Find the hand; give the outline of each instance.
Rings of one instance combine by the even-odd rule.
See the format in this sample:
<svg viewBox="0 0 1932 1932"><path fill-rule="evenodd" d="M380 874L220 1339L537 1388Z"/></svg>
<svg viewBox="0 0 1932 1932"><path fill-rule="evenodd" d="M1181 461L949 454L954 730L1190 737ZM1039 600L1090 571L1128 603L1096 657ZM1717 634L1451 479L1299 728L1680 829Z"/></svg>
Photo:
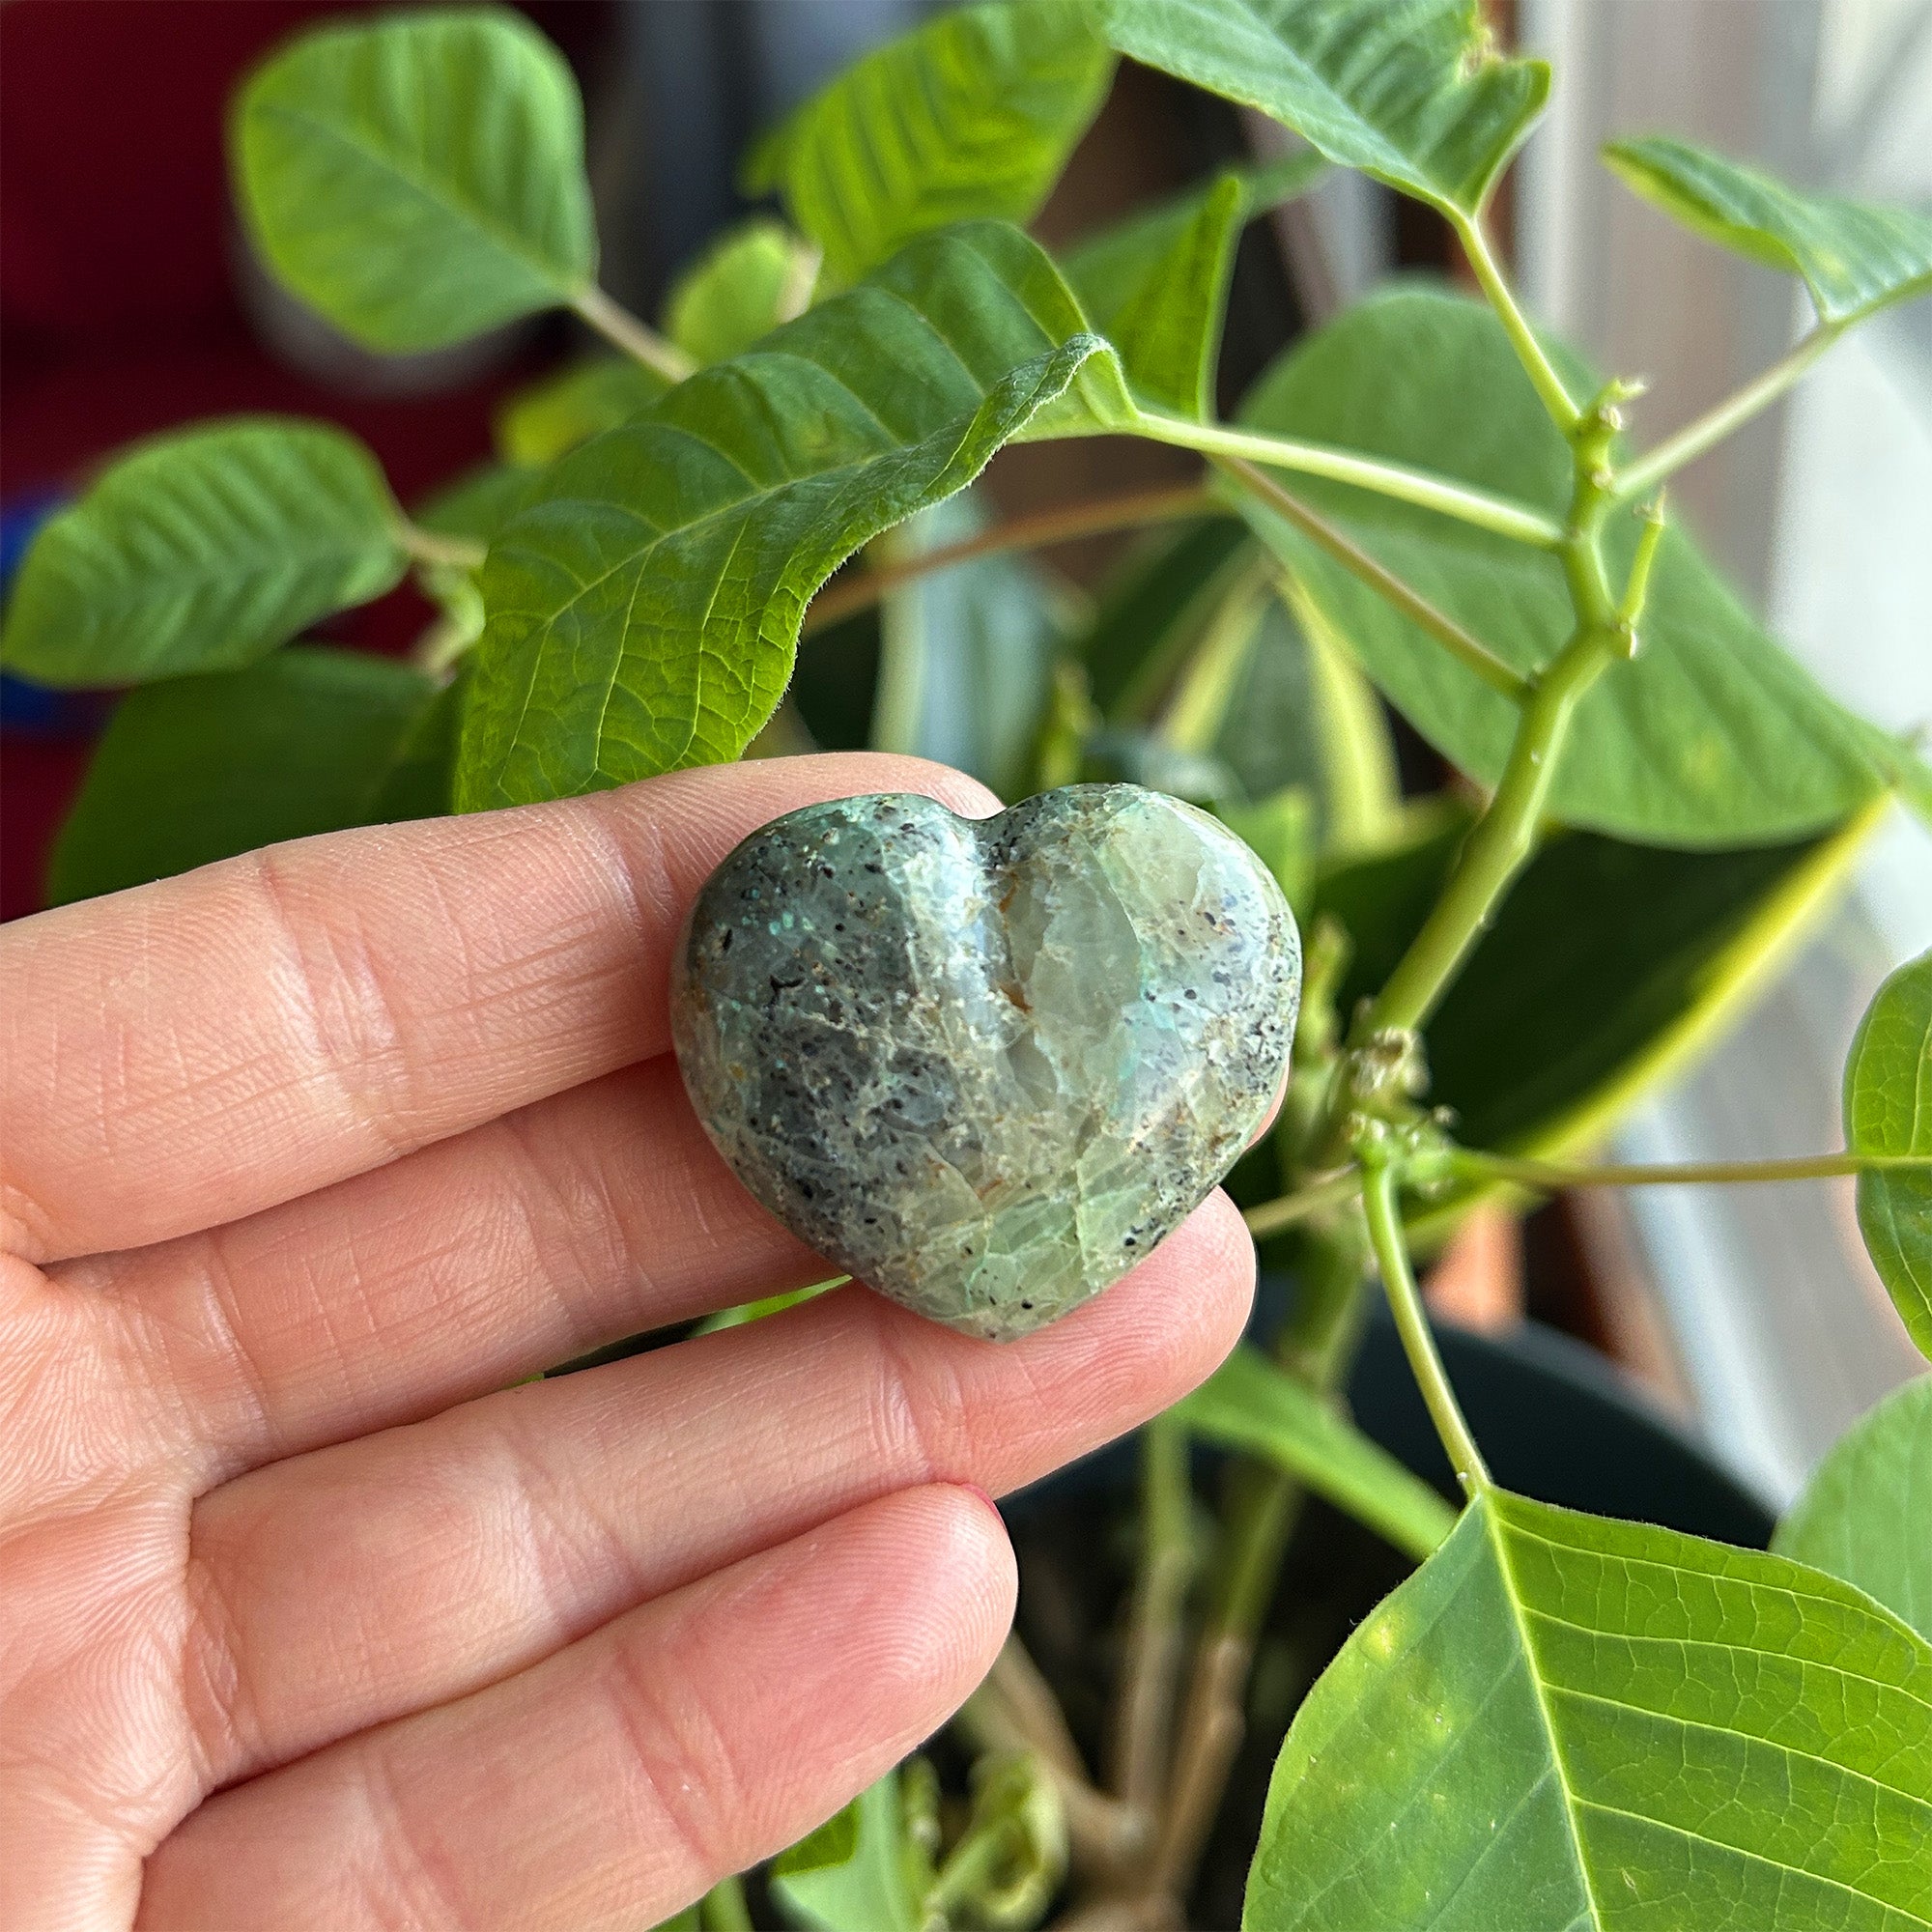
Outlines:
<svg viewBox="0 0 1932 1932"><path fill-rule="evenodd" d="M1222 1357L1245 1318L1253 1264L1239 1218L1219 1195L1106 1296L1007 1348L959 1337L853 1287L756 1322L548 1382L523 1378L613 1339L822 1278L827 1269L748 1198L703 1139L668 1051L667 961L685 908L711 867L754 826L814 799L910 788L983 812L991 797L954 773L898 759L828 756L694 772L552 807L318 838L17 923L1 933L0 1261L0 1924L167 1931L643 1927L813 1826L937 1726L976 1686L1008 1630L1012 1556L983 1495L1031 1480L1170 1404Z"/></svg>

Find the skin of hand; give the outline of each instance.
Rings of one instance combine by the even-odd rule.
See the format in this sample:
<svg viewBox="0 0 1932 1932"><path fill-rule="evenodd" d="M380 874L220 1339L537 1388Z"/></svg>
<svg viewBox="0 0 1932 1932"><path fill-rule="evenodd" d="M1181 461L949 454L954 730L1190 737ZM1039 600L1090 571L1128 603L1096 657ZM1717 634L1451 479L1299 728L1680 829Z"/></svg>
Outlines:
<svg viewBox="0 0 1932 1932"><path fill-rule="evenodd" d="M1013 1558L989 1500L1136 1425L1205 1377L1236 1341L1251 1298L1252 1248L1219 1194L1119 1285L1057 1324L1008 1347L967 1339L848 1287L762 1321L554 1380L526 1378L611 1340L824 1278L825 1267L749 1199L702 1137L668 1051L667 970L682 916L706 875L746 833L805 803L913 789L976 814L997 802L959 775L914 761L854 754L690 771L558 805L315 838L14 923L0 940L0 1926L156 1932L636 1931L807 1832L941 1724L992 1662L1013 1609Z"/></svg>

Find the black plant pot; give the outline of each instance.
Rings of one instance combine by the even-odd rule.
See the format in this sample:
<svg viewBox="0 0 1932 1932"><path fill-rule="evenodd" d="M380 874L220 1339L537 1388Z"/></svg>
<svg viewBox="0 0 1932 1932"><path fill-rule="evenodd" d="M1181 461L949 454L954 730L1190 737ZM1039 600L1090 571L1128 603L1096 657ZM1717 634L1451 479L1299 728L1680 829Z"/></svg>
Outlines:
<svg viewBox="0 0 1932 1932"><path fill-rule="evenodd" d="M1446 1365L1497 1482L1545 1501L1762 1548L1774 1528L1774 1513L1598 1354L1555 1331L1531 1323L1499 1339L1443 1327L1437 1335ZM1189 1903L1188 1924L1201 1932L1231 1932L1238 1923L1246 1872L1257 1839L1270 1770L1293 1708L1358 1622L1409 1570L1406 1559L1342 1514L1312 1502L1299 1521L1257 1654L1249 1690L1246 1740ZM1061 1697L1090 1762L1101 1762L1135 1548L1131 1508L1136 1463L1130 1444L1120 1444L1009 1499L1004 1510L1022 1562L1019 1631ZM1454 1482L1386 1315L1370 1325L1348 1393L1356 1419L1368 1434L1450 1496ZM1216 1491L1226 1458L1204 1452L1196 1461L1196 1485L1206 1498ZM1264 1282L1262 1302L1279 1301L1281 1285Z"/></svg>

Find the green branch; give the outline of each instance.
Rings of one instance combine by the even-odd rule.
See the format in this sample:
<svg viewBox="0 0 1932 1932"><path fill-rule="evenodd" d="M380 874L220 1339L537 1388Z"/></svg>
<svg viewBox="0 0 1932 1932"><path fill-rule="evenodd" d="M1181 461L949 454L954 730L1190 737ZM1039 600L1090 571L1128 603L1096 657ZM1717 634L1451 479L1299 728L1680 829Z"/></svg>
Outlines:
<svg viewBox="0 0 1932 1932"><path fill-rule="evenodd" d="M476 539L439 533L406 522L398 530L398 540L413 561L430 566L447 566L472 571L481 568L487 554L487 545Z"/></svg>
<svg viewBox="0 0 1932 1932"><path fill-rule="evenodd" d="M1420 1030L1491 921L1505 893L1533 852L1560 755L1579 701L1607 665L1635 651L1635 628L1656 538L1647 536L1621 605L1612 595L1604 569L1599 538L1615 481L1607 466L1608 448L1620 422L1617 406L1626 389L1613 382L1596 400L1572 438L1577 477L1571 518L1560 552L1577 621L1572 636L1557 656L1533 678L1496 790L1464 843L1451 880L1371 1009L1359 1036Z"/></svg>
<svg viewBox="0 0 1932 1932"><path fill-rule="evenodd" d="M1360 1173L1353 1167L1246 1210L1243 1217L1250 1236L1258 1240L1272 1236L1324 1210L1342 1205L1357 1197L1361 1186Z"/></svg>
<svg viewBox="0 0 1932 1932"><path fill-rule="evenodd" d="M1575 432L1583 415L1520 308L1475 215L1450 216L1476 279L1503 327L1541 401L1559 429L1568 437Z"/></svg>
<svg viewBox="0 0 1932 1932"><path fill-rule="evenodd" d="M1216 466L1306 536L1439 643L1490 687L1520 705L1528 696L1529 685L1483 644L1406 582L1251 463L1221 457Z"/></svg>
<svg viewBox="0 0 1932 1932"><path fill-rule="evenodd" d="M1565 535L1562 526L1548 516L1526 505L1421 470L1322 444L1186 420L1142 409L1131 424L1135 434L1203 453L1326 478L1425 508L1520 543L1546 550L1558 549Z"/></svg>
<svg viewBox="0 0 1932 1932"><path fill-rule="evenodd" d="M675 385L694 373L697 365L690 355L624 309L594 284L586 283L574 297L570 305L578 316L619 350Z"/></svg>
<svg viewBox="0 0 1932 1932"><path fill-rule="evenodd" d="M1587 1187L1772 1183L1845 1177L1869 1172L1899 1171L1932 1173L1932 1155L1838 1153L1742 1161L1648 1164L1568 1164L1518 1158L1477 1151L1456 1149L1449 1157L1452 1173L1478 1181L1502 1181L1545 1191Z"/></svg>
<svg viewBox="0 0 1932 1932"><path fill-rule="evenodd" d="M1613 500L1620 503L1634 500L1725 439L1793 386L1843 331L1843 325L1820 324L1807 333L1785 356L1725 400L1623 469L1618 477Z"/></svg>
<svg viewBox="0 0 1932 1932"><path fill-rule="evenodd" d="M1398 1334L1441 1442L1465 1492L1489 1485L1490 1473L1456 1399L1431 1333L1404 1237L1398 1203L1396 1170L1384 1150L1364 1149L1364 1208L1369 1235Z"/></svg>
<svg viewBox="0 0 1932 1932"><path fill-rule="evenodd" d="M1015 517L955 543L867 567L827 586L811 601L800 632L807 637L867 608L903 583L979 557L1051 546L1087 537L1201 515L1216 508L1215 498L1203 483L1140 490Z"/></svg>

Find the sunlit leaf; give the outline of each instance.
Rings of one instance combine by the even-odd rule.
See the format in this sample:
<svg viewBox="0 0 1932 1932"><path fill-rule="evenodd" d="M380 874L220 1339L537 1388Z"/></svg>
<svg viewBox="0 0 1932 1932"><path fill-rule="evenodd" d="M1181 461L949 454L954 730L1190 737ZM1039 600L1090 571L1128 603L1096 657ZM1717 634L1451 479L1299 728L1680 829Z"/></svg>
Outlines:
<svg viewBox="0 0 1932 1932"><path fill-rule="evenodd" d="M287 838L447 810L448 703L430 679L406 665L355 652L293 646L241 671L160 682L132 693L119 704L94 753L85 781L54 847L49 875L49 902L62 903L146 882ZM438 732L441 732L441 798L436 769Z"/></svg>
<svg viewBox="0 0 1932 1932"><path fill-rule="evenodd" d="M1719 244L1804 279L1822 322L1843 326L1932 289L1932 212L1806 194L1754 168L1676 138L1652 137L1607 144L1605 159L1636 192Z"/></svg>
<svg viewBox="0 0 1932 1932"><path fill-rule="evenodd" d="M765 217L753 217L724 232L673 285L665 307L665 332L699 366L730 358L806 307L816 268L814 251L781 223Z"/></svg>
<svg viewBox="0 0 1932 1932"><path fill-rule="evenodd" d="M1211 1442L1271 1460L1302 1482L1308 1489L1370 1526L1396 1548L1420 1561L1428 1556L1453 1529L1457 1513L1430 1487L1364 1435L1301 1381L1272 1365L1261 1351L1244 1344L1174 1411L1191 1431Z"/></svg>
<svg viewBox="0 0 1932 1932"><path fill-rule="evenodd" d="M1724 852L1696 852L1634 845L1589 834L1559 835L1532 862L1424 1033L1437 1099L1458 1111L1460 1134L1471 1145L1555 1155L1598 1141L1643 1095L1691 1066L1756 1000L1832 907L1882 818L1879 807L1825 838Z"/></svg>
<svg viewBox="0 0 1932 1932"><path fill-rule="evenodd" d="M788 1922L806 1932L922 1932L922 1917L913 1883L913 1852L906 1842L897 1773L890 1773L806 1839L779 1857L772 1867L771 1891Z"/></svg>
<svg viewBox="0 0 1932 1932"><path fill-rule="evenodd" d="M506 9L448 9L322 26L303 33L250 76L236 100L230 136L241 209L259 251L284 284L346 333L374 350L398 353L443 347L527 314L569 302L595 271L596 239L582 158L582 110L575 82L559 52L518 14Z"/></svg>
<svg viewBox="0 0 1932 1932"><path fill-rule="evenodd" d="M1467 1145L1551 1157L1599 1142L1640 1098L1695 1064L1783 966L1827 911L1878 825L1882 807L1824 838L1714 853L1639 846L1581 832L1552 837L1520 879L1423 1033L1435 1101L1456 1110L1458 1136ZM1315 908L1340 920L1353 950L1337 1004L1345 1014L1383 984L1437 897L1468 825L1467 810L1446 803L1408 838L1323 872Z"/></svg>
<svg viewBox="0 0 1932 1932"><path fill-rule="evenodd" d="M1699 847L1792 838L1841 820L1910 771L1906 750L1836 705L1754 620L1680 530L1670 531L1658 554L1637 662L1609 668L1583 698L1554 781L1550 810L1561 819L1633 839ZM1570 451L1544 412L1495 318L1483 304L1413 284L1368 300L1283 357L1243 405L1250 424L1419 466L1563 517L1572 485ZM1574 621L1561 568L1554 556L1382 497L1300 475L1293 489L1520 672L1535 671L1559 650ZM1454 763L1485 784L1500 777L1518 709L1280 518L1250 504L1247 514L1391 699ZM1625 514L1605 533L1611 580L1619 582L1635 547L1637 518ZM1552 344L1552 354L1582 394L1597 385L1577 358Z"/></svg>
<svg viewBox="0 0 1932 1932"><path fill-rule="evenodd" d="M497 411L494 426L496 445L507 464L531 468L545 467L593 436L629 421L656 404L670 386L665 377L625 355L595 354L582 358L512 395Z"/></svg>
<svg viewBox="0 0 1932 1932"><path fill-rule="evenodd" d="M1932 952L1898 969L1879 989L1859 1029L1846 1066L1843 1106L1847 1145L1852 1152L1873 1156L1918 1156L1932 1161ZM1922 1352L1932 1357L1932 1169L1861 1172L1858 1183L1858 1217L1866 1247L1912 1337Z"/></svg>
<svg viewBox="0 0 1932 1932"><path fill-rule="evenodd" d="M13 589L0 659L5 668L56 686L110 686L247 664L325 615L370 600L396 584L407 567L401 514L374 459L357 440L331 426L291 418L235 417L153 439L118 458L79 501L43 524Z"/></svg>
<svg viewBox="0 0 1932 1932"><path fill-rule="evenodd" d="M639 421L596 440L545 473L530 503L494 543L482 579L489 614L465 726L458 797L469 809L567 795L686 765L734 757L769 716L789 678L800 620L812 592L863 542L964 486L1002 444L1105 352L1042 252L1015 229L974 223L913 244L861 286L814 309L742 356L690 378Z"/></svg>
<svg viewBox="0 0 1932 1932"><path fill-rule="evenodd" d="M869 741L874 748L927 757L972 774L1007 799L1020 795L1047 699L1058 636L1051 586L1024 556L994 554L917 578L888 595L881 611L882 651ZM968 492L919 514L891 537L895 554L914 554L971 538L987 522Z"/></svg>
<svg viewBox="0 0 1932 1932"><path fill-rule="evenodd" d="M1549 69L1541 61L1505 58L1497 49L1478 0L1097 0L1101 29L1120 52L1264 113L1293 129L1323 155L1452 213L1476 212L1541 112L1549 88Z"/></svg>
<svg viewBox="0 0 1932 1932"><path fill-rule="evenodd" d="M1848 1431L1830 1451L1779 1525L1773 1546L1777 1551L1858 1586L1932 1640L1932 1375L1922 1375L1887 1397Z"/></svg>
<svg viewBox="0 0 1932 1932"><path fill-rule="evenodd" d="M1653 1527L1573 1514L1494 1490L1480 1492L1441 1548L1360 1626L1298 1712L1275 1769L1242 1923L1251 1932L1847 1932L1932 1923L1932 1645L1853 1588L1797 1563Z"/></svg>
<svg viewBox="0 0 1932 1932"><path fill-rule="evenodd" d="M920 234L957 221L992 217L1025 223L1037 213L1105 96L1114 66L1112 53L1094 34L1080 0L997 0L955 10L877 49L847 69L769 135L753 153L745 174L751 191L779 190L796 226L824 250L826 275L835 287L850 282Z"/></svg>
<svg viewBox="0 0 1932 1932"><path fill-rule="evenodd" d="M1209 184L1128 219L1077 246L1065 257L1064 270L1094 327L1117 347L1130 387L1148 403L1184 416L1206 420L1213 412L1213 382L1238 233L1255 215L1305 190L1325 168L1321 156L1305 151L1259 168L1228 171Z"/></svg>

